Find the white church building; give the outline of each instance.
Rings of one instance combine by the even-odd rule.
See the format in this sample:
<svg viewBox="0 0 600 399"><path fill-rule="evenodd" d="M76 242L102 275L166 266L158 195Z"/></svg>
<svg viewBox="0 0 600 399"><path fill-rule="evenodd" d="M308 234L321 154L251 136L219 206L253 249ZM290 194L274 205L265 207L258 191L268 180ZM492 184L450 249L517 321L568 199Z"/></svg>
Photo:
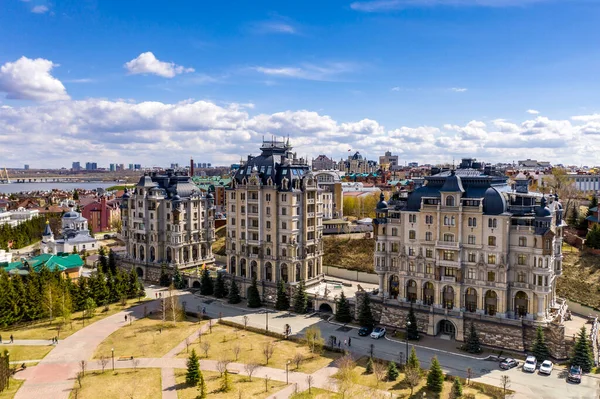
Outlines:
<svg viewBox="0 0 600 399"><path fill-rule="evenodd" d="M90 233L88 226L88 221L78 212L71 210L62 216L61 225L62 238L56 240L48 222L42 237L41 250L42 253L50 253L54 254L63 253L68 253L86 251L94 251L98 249L97 241Z"/></svg>

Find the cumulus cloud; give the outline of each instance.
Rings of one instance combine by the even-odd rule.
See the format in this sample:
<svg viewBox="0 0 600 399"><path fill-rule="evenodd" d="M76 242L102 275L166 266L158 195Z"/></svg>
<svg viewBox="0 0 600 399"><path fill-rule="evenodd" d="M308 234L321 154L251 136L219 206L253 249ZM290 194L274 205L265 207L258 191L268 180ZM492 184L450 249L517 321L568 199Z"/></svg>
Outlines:
<svg viewBox="0 0 600 399"><path fill-rule="evenodd" d="M189 68L178 65L172 62L164 62L157 59L152 52L144 52L132 60L124 64L124 67L128 70L129 74L152 74L167 78L172 78L180 74L194 72L194 68Z"/></svg>
<svg viewBox="0 0 600 399"><path fill-rule="evenodd" d="M50 72L59 65L49 60L38 58L33 60L23 56L15 62L8 62L0 67L0 92L6 93L6 98L10 99L48 101L65 100L69 99L64 86L61 81L52 76Z"/></svg>
<svg viewBox="0 0 600 399"><path fill-rule="evenodd" d="M538 115L539 113L539 111L532 109L530 109L526 111L528 113L532 115Z"/></svg>
<svg viewBox="0 0 600 399"><path fill-rule="evenodd" d="M43 5L36 5L38 6L34 6L31 11L34 13L39 14L43 14L49 11L49 9L47 6Z"/></svg>
<svg viewBox="0 0 600 399"><path fill-rule="evenodd" d="M418 7L451 6L457 7L461 6L470 7L510 7L545 2L550 0L374 0L372 1L357 1L350 4L350 8L357 11L366 12L383 12Z"/></svg>

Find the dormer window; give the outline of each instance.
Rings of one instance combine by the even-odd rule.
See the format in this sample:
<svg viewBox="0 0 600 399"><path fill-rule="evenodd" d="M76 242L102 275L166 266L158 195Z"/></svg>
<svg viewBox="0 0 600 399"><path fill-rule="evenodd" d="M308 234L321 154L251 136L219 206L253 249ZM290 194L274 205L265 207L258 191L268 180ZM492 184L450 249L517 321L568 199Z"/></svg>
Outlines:
<svg viewBox="0 0 600 399"><path fill-rule="evenodd" d="M447 196L446 199L446 206L451 207L455 206L455 200L454 196Z"/></svg>

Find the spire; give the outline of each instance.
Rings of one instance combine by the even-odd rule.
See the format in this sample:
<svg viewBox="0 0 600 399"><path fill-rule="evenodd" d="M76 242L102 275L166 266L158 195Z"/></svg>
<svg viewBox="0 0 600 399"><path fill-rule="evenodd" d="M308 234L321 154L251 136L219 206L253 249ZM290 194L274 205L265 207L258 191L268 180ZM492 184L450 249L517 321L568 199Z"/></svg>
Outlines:
<svg viewBox="0 0 600 399"><path fill-rule="evenodd" d="M46 224L45 229L43 233L43 236L46 237L53 236L53 234L49 224L49 222L50 221L46 220Z"/></svg>

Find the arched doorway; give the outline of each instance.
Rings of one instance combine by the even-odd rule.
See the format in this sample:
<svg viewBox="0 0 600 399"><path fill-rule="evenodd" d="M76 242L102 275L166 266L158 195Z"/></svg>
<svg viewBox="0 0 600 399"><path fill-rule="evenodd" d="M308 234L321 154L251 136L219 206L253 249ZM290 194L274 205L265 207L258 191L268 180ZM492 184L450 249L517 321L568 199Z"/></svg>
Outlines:
<svg viewBox="0 0 600 399"><path fill-rule="evenodd" d="M423 303L426 305L433 305L435 292L434 291L434 286L431 282L427 282L424 284L423 291Z"/></svg>
<svg viewBox="0 0 600 399"><path fill-rule="evenodd" d="M198 250L197 245L193 245L195 246L192 246L192 258L194 261L198 260Z"/></svg>
<svg viewBox="0 0 600 399"><path fill-rule="evenodd" d="M138 278L143 279L144 275L143 269L141 267L137 267L136 269L136 273Z"/></svg>
<svg viewBox="0 0 600 399"><path fill-rule="evenodd" d="M301 266L300 264L296 264L295 269L295 281L297 282L301 280Z"/></svg>
<svg viewBox="0 0 600 399"><path fill-rule="evenodd" d="M328 303L322 303L319 307L319 311L323 313L333 313L333 309L331 307Z"/></svg>
<svg viewBox="0 0 600 399"><path fill-rule="evenodd" d="M189 250L186 246L183 250L183 260L185 263L189 262Z"/></svg>
<svg viewBox="0 0 600 399"><path fill-rule="evenodd" d="M309 279L313 277L314 277L313 261L311 260L309 261L308 262L308 277Z"/></svg>
<svg viewBox="0 0 600 399"><path fill-rule="evenodd" d="M445 286L443 290L443 301L444 307L448 309L452 309L454 306L454 290L452 286Z"/></svg>
<svg viewBox="0 0 600 399"><path fill-rule="evenodd" d="M456 334L456 329L454 325L451 321L447 320L441 320L438 325L438 334L449 336L452 339L454 339Z"/></svg>
<svg viewBox="0 0 600 399"><path fill-rule="evenodd" d="M253 260L254 261L251 261L250 269L251 273L250 274L252 279L257 279L257 262Z"/></svg>
<svg viewBox="0 0 600 399"><path fill-rule="evenodd" d="M497 295L495 291L491 290L490 290L486 292L485 297L485 314L488 315L494 316L496 314L497 310Z"/></svg>
<svg viewBox="0 0 600 399"><path fill-rule="evenodd" d="M273 268L271 263L270 262L266 262L265 267L265 276L267 281L273 281Z"/></svg>
<svg viewBox="0 0 600 399"><path fill-rule="evenodd" d="M150 260L151 262L155 262L156 258L156 251L154 247L150 247Z"/></svg>
<svg viewBox="0 0 600 399"><path fill-rule="evenodd" d="M399 277L396 275L394 275L390 277L389 282L389 294L391 298L397 299L397 298L399 294Z"/></svg>
<svg viewBox="0 0 600 399"><path fill-rule="evenodd" d="M230 274L234 275L235 277L236 273L236 260L235 256L232 256L230 259Z"/></svg>
<svg viewBox="0 0 600 399"><path fill-rule="evenodd" d="M280 275L282 280L286 283L288 282L288 268L287 264L283 263L280 267Z"/></svg>
<svg viewBox="0 0 600 399"><path fill-rule="evenodd" d="M141 245L140 244L139 252L140 260L143 261L145 260L145 250L143 246Z"/></svg>
<svg viewBox="0 0 600 399"><path fill-rule="evenodd" d="M475 289L470 287L465 291L465 309L469 312L475 312L477 309L477 293Z"/></svg>
<svg viewBox="0 0 600 399"><path fill-rule="evenodd" d="M417 299L417 283L413 280L409 280L407 283L407 300L410 302L414 303Z"/></svg>
<svg viewBox="0 0 600 399"><path fill-rule="evenodd" d="M241 276L245 278L247 274L246 273L246 259L242 258L240 261L240 270Z"/></svg>
<svg viewBox="0 0 600 399"><path fill-rule="evenodd" d="M193 282L192 287L192 288L196 289L200 289L201 285L199 281L197 281L197 280Z"/></svg>
<svg viewBox="0 0 600 399"><path fill-rule="evenodd" d="M166 256L167 262L170 263L172 262L172 249L169 247L167 247Z"/></svg>
<svg viewBox="0 0 600 399"><path fill-rule="evenodd" d="M135 259L137 259L137 246L134 244L132 247L132 257Z"/></svg>
<svg viewBox="0 0 600 399"><path fill-rule="evenodd" d="M515 296L514 302L515 314L518 317L523 317L527 316L528 312L528 298L527 294L522 291L519 291Z"/></svg>

